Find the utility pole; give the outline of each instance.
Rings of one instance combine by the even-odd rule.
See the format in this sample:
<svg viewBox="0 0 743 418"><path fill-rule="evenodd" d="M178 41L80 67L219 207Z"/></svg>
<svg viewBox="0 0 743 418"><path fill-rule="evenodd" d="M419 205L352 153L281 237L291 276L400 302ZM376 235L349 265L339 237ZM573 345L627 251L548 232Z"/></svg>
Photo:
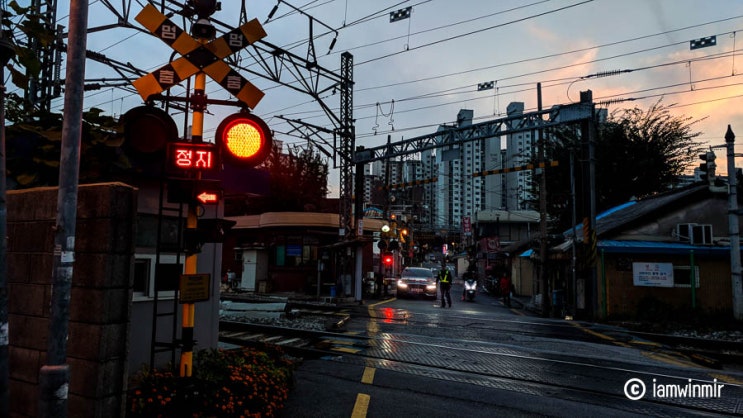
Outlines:
<svg viewBox="0 0 743 418"><path fill-rule="evenodd" d="M64 105L64 114L61 149L59 184L53 260L51 311L46 364L40 370L40 397L39 417L67 417L67 399L70 377L70 369L66 361L71 285L75 252L75 240L82 118L85 68L88 12L88 2L81 0L70 0L69 27Z"/></svg>
<svg viewBox="0 0 743 418"><path fill-rule="evenodd" d="M546 272L547 256L547 209L546 174L545 176L546 167L544 167L541 175L539 188L540 214L540 254L541 266L539 272L540 289L542 294L541 312L542 316L549 316L551 301L550 287L548 282ZM545 161L545 150L543 134L543 130L540 125L538 132L538 154L539 164L543 165ZM542 106L541 83L537 83L537 89L538 111L542 112Z"/></svg>
<svg viewBox="0 0 743 418"><path fill-rule="evenodd" d="M10 415L9 396L9 329L8 296L7 259L7 220L6 181L5 112L5 100L4 69L6 64L14 54L13 43L0 32L0 417L6 417ZM0 19L5 11L0 9Z"/></svg>
<svg viewBox="0 0 743 418"><path fill-rule="evenodd" d="M729 124L725 135L725 139L727 147L727 165L729 186L728 201L729 210L728 213L730 249L731 253L731 273L732 295L733 315L736 320L743 320L743 284L741 280L741 265L740 246L737 192L737 182L734 156L735 158L734 147L735 136Z"/></svg>

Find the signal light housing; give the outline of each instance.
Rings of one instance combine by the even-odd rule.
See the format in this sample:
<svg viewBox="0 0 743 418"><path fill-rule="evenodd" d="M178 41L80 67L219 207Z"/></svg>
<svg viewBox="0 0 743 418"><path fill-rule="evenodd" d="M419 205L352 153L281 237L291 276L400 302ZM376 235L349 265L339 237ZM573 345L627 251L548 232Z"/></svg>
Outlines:
<svg viewBox="0 0 743 418"><path fill-rule="evenodd" d="M225 118L217 128L215 141L221 149L224 161L243 167L253 167L264 161L272 149L272 135L268 126L263 120L249 113L236 113Z"/></svg>
<svg viewBox="0 0 743 418"><path fill-rule="evenodd" d="M153 154L164 150L168 142L174 141L178 139L178 129L172 117L165 111L159 108L152 106L139 106L129 110L120 118L119 123L123 126L124 142L126 146L139 154Z"/></svg>

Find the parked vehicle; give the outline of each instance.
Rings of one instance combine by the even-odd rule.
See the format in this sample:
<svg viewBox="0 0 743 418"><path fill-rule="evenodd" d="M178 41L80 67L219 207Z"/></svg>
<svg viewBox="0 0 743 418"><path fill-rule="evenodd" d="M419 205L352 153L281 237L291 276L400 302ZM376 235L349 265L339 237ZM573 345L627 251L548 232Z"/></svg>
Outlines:
<svg viewBox="0 0 743 418"><path fill-rule="evenodd" d="M498 277L488 276L485 281L483 286L485 291L492 296L498 297L501 294L500 289L500 281Z"/></svg>
<svg viewBox="0 0 743 418"><path fill-rule="evenodd" d="M406 267L401 273L400 277L397 283L397 297L400 298L412 296L423 296L435 299L437 298L437 286L435 277L433 272L430 268L420 267Z"/></svg>

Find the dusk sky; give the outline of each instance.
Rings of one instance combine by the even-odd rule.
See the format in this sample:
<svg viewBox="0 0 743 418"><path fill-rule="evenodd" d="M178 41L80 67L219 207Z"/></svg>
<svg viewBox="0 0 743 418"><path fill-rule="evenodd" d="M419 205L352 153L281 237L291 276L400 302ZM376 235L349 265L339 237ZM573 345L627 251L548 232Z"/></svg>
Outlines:
<svg viewBox="0 0 743 418"><path fill-rule="evenodd" d="M390 134L392 142L434 132L438 125L454 123L459 109L473 109L476 122L502 117L509 102L524 101L527 111L537 109L536 84L541 82L544 108L578 101L580 91L592 89L594 100L634 99L609 106L609 111L626 107L648 108L658 101L673 106L674 114L699 120L695 128L702 133L700 139L710 145L721 145L728 123L743 142L743 68L743 21L743 2L736 0L440 0L398 1L329 0L281 1L273 18L265 22L277 0L246 1L247 18L258 18L268 34L264 40L305 58L308 50L309 15L313 17L314 47L321 67L339 73L341 52L348 51L354 55L354 116L356 120L356 145L376 146L384 143ZM282 142L304 144L305 140L284 134L290 129L277 114L332 129L332 123L310 97L255 75L243 74L267 94L253 111L265 119ZM169 61L172 50L157 38L125 27L92 33L87 40L88 49L151 72ZM133 90L110 87L86 93L85 108L96 106L116 116L143 102ZM116 16L100 1L90 1L89 27L116 23ZM224 0L214 19L236 28L239 23L241 1ZM205 139L209 139L220 120L236 108L211 105L205 121ZM106 66L88 61L85 78L118 78L118 74ZM229 99L229 95L217 83L209 82L206 92L210 98ZM691 50L689 41L716 35L717 45ZM410 18L390 23L389 12L412 6ZM337 112L340 96L329 91L320 96ZM240 54L242 65L261 72L248 53ZM141 28L134 18L145 2L133 3L128 21ZM60 1L59 24L67 25L67 5ZM478 83L494 81L496 89L477 91ZM718 166L725 172L725 150L717 150ZM333 194L337 194L337 171L330 180ZM170 90L174 94L183 95L185 83ZM287 69L281 81L296 82ZM599 78L590 76L612 72L621 74ZM331 53L327 52L337 30L337 40ZM61 112L61 98L53 106ZM293 7L301 9L308 15L293 12ZM120 2L111 2L123 14Z"/></svg>

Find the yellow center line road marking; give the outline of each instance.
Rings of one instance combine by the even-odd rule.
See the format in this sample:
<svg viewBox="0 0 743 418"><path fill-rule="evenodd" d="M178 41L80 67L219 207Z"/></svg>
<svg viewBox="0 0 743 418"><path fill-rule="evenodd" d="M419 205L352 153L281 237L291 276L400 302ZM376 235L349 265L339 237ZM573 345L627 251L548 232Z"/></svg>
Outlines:
<svg viewBox="0 0 743 418"><path fill-rule="evenodd" d="M370 367L365 367L361 381L362 383L367 384L372 384L373 382L375 371L377 369Z"/></svg>
<svg viewBox="0 0 743 418"><path fill-rule="evenodd" d="M371 312L370 314L370 319L367 324L367 333L371 336L375 335L379 330L378 324L374 321L374 317L373 319ZM372 343L376 343L373 340Z"/></svg>
<svg viewBox="0 0 743 418"><path fill-rule="evenodd" d="M376 313L374 309L376 306L396 300L394 298L392 299L385 300L369 305L367 309L369 317L369 321L367 323L367 331L370 336L372 336L377 333L379 329L378 325L375 320L376 318ZM372 341L372 346L374 343Z"/></svg>
<svg viewBox="0 0 743 418"><path fill-rule="evenodd" d="M510 311L518 315L525 316L525 313L522 312L518 310L514 309L510 309Z"/></svg>
<svg viewBox="0 0 743 418"><path fill-rule="evenodd" d="M365 418L367 414L368 407L370 402L370 396L366 394L359 393L357 395L356 402L354 406L351 418Z"/></svg>
<svg viewBox="0 0 743 418"><path fill-rule="evenodd" d="M372 308L382 304L391 302L397 300L394 298L390 299L389 299L374 303L375 304L368 305L370 309L371 308Z"/></svg>
<svg viewBox="0 0 743 418"><path fill-rule="evenodd" d="M737 379L731 376L715 373L710 373L709 376L722 382L739 385L743 385L743 380Z"/></svg>
<svg viewBox="0 0 743 418"><path fill-rule="evenodd" d="M346 347L332 347L331 350L334 351L347 353L351 354L355 354L363 350L359 349L355 349Z"/></svg>
<svg viewBox="0 0 743 418"><path fill-rule="evenodd" d="M671 355L663 353L656 353L644 351L640 352L644 356L653 360L686 368L693 367L698 367L698 365L690 361L675 357Z"/></svg>
<svg viewBox="0 0 743 418"><path fill-rule="evenodd" d="M594 331L590 329L586 328L579 324L571 321L571 325L577 327L583 331L599 338L604 339L610 341L616 341L613 337Z"/></svg>
<svg viewBox="0 0 743 418"><path fill-rule="evenodd" d="M641 351L642 355L653 360L682 367L697 367L697 365L692 362L668 354L646 351ZM615 345L627 348L633 348L632 342L636 340L631 340L629 344L619 341L612 337L590 329L586 328L579 324L571 321L571 325L575 326L587 333L600 338L611 342ZM654 343L644 343L641 345L646 345L651 348L655 348L661 346Z"/></svg>
<svg viewBox="0 0 743 418"><path fill-rule="evenodd" d="M343 345L354 345L354 342L349 340L339 340L331 339L327 339L323 341L325 341L332 344Z"/></svg>

